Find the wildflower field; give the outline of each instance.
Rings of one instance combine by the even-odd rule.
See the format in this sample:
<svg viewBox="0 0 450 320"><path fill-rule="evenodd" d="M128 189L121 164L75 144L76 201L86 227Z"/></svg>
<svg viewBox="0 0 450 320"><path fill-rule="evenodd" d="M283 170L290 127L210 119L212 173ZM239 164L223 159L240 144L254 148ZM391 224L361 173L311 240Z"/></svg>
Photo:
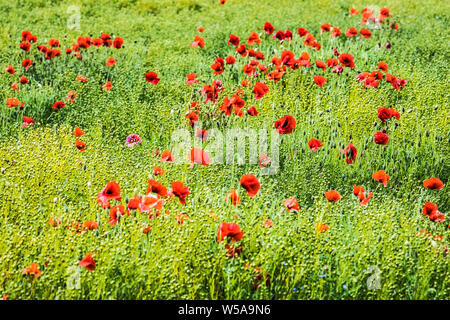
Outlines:
<svg viewBox="0 0 450 320"><path fill-rule="evenodd" d="M450 299L450 231L448 179L450 166L449 101L449 4L444 1L219 0L15 1L0 0L0 291L1 299Z"/></svg>

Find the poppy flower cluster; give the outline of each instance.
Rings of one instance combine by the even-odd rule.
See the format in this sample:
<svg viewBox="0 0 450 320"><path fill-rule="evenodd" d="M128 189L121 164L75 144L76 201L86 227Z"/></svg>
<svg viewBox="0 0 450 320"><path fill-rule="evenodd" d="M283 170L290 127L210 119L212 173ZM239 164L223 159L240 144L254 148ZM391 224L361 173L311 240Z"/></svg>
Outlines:
<svg viewBox="0 0 450 320"><path fill-rule="evenodd" d="M86 144L77 138L82 136L86 133L82 131L82 129L77 126L76 126L73 133L76 138L75 145L77 149L81 151L85 151L86 147Z"/></svg>
<svg viewBox="0 0 450 320"><path fill-rule="evenodd" d="M430 221L437 222L444 222L445 218L445 214L441 213L438 209L438 205L431 202L427 201L424 206L422 211L423 215L428 217ZM424 186L426 189L433 190L440 190L444 187L444 183L439 178L435 177L432 177L424 181ZM450 229L450 224L449 227Z"/></svg>

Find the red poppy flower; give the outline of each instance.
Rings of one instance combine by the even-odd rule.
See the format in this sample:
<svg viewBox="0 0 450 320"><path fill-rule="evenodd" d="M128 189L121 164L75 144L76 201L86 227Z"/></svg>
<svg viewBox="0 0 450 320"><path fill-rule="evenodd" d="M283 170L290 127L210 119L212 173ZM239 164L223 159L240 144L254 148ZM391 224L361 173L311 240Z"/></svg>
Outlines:
<svg viewBox="0 0 450 320"><path fill-rule="evenodd" d="M389 140L389 136L386 133L382 132L376 132L374 135L374 141L376 144L387 145Z"/></svg>
<svg viewBox="0 0 450 320"><path fill-rule="evenodd" d="M438 189L436 190L442 189L444 185L442 181L439 178L433 177L424 181L424 187L428 189Z"/></svg>
<svg viewBox="0 0 450 320"><path fill-rule="evenodd" d="M309 33L308 30L307 30L303 28L298 28L298 33L300 37L303 37Z"/></svg>
<svg viewBox="0 0 450 320"><path fill-rule="evenodd" d="M246 49L246 48L245 44L241 44L234 50L237 52L243 57L246 57L248 53Z"/></svg>
<svg viewBox="0 0 450 320"><path fill-rule="evenodd" d="M307 46L313 46L315 42L316 44L316 39L311 33L307 33L305 36L304 44Z"/></svg>
<svg viewBox="0 0 450 320"><path fill-rule="evenodd" d="M245 102L239 95L235 94L232 97L231 102L235 108L236 108L240 109L244 107L245 103Z"/></svg>
<svg viewBox="0 0 450 320"><path fill-rule="evenodd" d="M160 79L157 74L158 73L152 72L148 72L150 73L146 73L145 76L146 81L151 83L155 85L159 83Z"/></svg>
<svg viewBox="0 0 450 320"><path fill-rule="evenodd" d="M391 118L392 116L388 108L382 107L378 109L378 118L383 122L385 122L385 120Z"/></svg>
<svg viewBox="0 0 450 320"><path fill-rule="evenodd" d="M30 59L24 59L22 63L22 65L25 69L25 71L28 71L29 67L33 64L33 61Z"/></svg>
<svg viewBox="0 0 450 320"><path fill-rule="evenodd" d="M372 197L373 196L371 192L369 192L367 197L365 196L365 192L361 192L357 195L361 206L366 206L369 202Z"/></svg>
<svg viewBox="0 0 450 320"><path fill-rule="evenodd" d="M274 32L274 28L272 24L269 22L265 22L264 26L264 30L266 33L266 34L270 35Z"/></svg>
<svg viewBox="0 0 450 320"><path fill-rule="evenodd" d="M214 75L219 75L223 73L225 69L224 64L224 59L220 57L216 57L214 64L213 63L210 67L214 70Z"/></svg>
<svg viewBox="0 0 450 320"><path fill-rule="evenodd" d="M358 194L362 192L363 193L365 192L364 188L361 186L354 185L353 192L354 195L357 196L358 196Z"/></svg>
<svg viewBox="0 0 450 320"><path fill-rule="evenodd" d="M331 29L331 25L327 23L323 24L321 26L321 31L324 32L329 32Z"/></svg>
<svg viewBox="0 0 450 320"><path fill-rule="evenodd" d="M8 67L4 69L5 71L13 75L14 73L15 75L15 71L12 65L8 65Z"/></svg>
<svg viewBox="0 0 450 320"><path fill-rule="evenodd" d="M260 183L259 181L254 175L250 174L246 174L241 177L240 182L241 186L246 190L249 197L254 197L258 192L260 188Z"/></svg>
<svg viewBox="0 0 450 320"><path fill-rule="evenodd" d="M27 30L23 30L21 34L21 40L24 41L28 41L32 38L32 34L31 32Z"/></svg>
<svg viewBox="0 0 450 320"><path fill-rule="evenodd" d="M161 162L167 162L165 161L173 162L174 160L173 156L169 150L164 150L162 154L161 155Z"/></svg>
<svg viewBox="0 0 450 320"><path fill-rule="evenodd" d="M233 206L238 206L236 205L240 203L240 198L237 193L235 189L232 189L228 194L225 199L225 203L226 202L229 200L230 200Z"/></svg>
<svg viewBox="0 0 450 320"><path fill-rule="evenodd" d="M229 36L228 45L233 44L231 45L238 46L240 42L240 41L239 37L236 36L232 34Z"/></svg>
<svg viewBox="0 0 450 320"><path fill-rule="evenodd" d="M107 61L105 63L106 66L112 66L116 64L116 60L112 57L109 57Z"/></svg>
<svg viewBox="0 0 450 320"><path fill-rule="evenodd" d="M384 186L386 187L388 183L390 177L382 170L380 170L372 174L372 178L377 181L383 183Z"/></svg>
<svg viewBox="0 0 450 320"><path fill-rule="evenodd" d="M338 65L338 60L333 58L332 59L328 59L326 60L327 64L328 67L330 68L334 67Z"/></svg>
<svg viewBox="0 0 450 320"><path fill-rule="evenodd" d="M144 234L148 234L151 229L151 225L148 225L148 226L144 228L143 226L142 231Z"/></svg>
<svg viewBox="0 0 450 320"><path fill-rule="evenodd" d="M75 144L77 149L81 151L85 151L86 147L86 144L79 140L76 140L76 144Z"/></svg>
<svg viewBox="0 0 450 320"><path fill-rule="evenodd" d="M93 40L92 38L92 43L95 47L99 47L103 45L103 40L99 38L94 38Z"/></svg>
<svg viewBox="0 0 450 320"><path fill-rule="evenodd" d="M168 195L167 190L167 188L161 183L152 179L151 178L148 182L147 194L152 193L152 192L157 194L161 196L161 197L165 197Z"/></svg>
<svg viewBox="0 0 450 320"><path fill-rule="evenodd" d="M200 37L199 35L195 35L194 41L190 44L191 47L195 47L200 46L202 48L204 48L205 43L204 38Z"/></svg>
<svg viewBox="0 0 450 320"><path fill-rule="evenodd" d="M298 212L299 210L299 205L297 199L294 197L290 197L284 200L284 204L289 212L291 211L295 211Z"/></svg>
<svg viewBox="0 0 450 320"><path fill-rule="evenodd" d="M10 108L19 106L20 102L18 99L14 98L7 98L6 101L6 105Z"/></svg>
<svg viewBox="0 0 450 320"><path fill-rule="evenodd" d="M264 95L268 93L269 89L267 85L265 83L261 82L256 82L253 91L255 99L261 99Z"/></svg>
<svg viewBox="0 0 450 320"><path fill-rule="evenodd" d="M247 111L247 114L251 116L255 116L258 115L258 112L256 108L254 108L256 107L252 105Z"/></svg>
<svg viewBox="0 0 450 320"><path fill-rule="evenodd" d="M348 37L353 37L357 35L358 33L357 29L353 27L352 27L348 29L345 34Z"/></svg>
<svg viewBox="0 0 450 320"><path fill-rule="evenodd" d="M154 166L153 169L153 175L158 176L162 176L164 174L164 170L161 168L157 166Z"/></svg>
<svg viewBox="0 0 450 320"><path fill-rule="evenodd" d="M49 226L56 227L61 224L61 220L59 219L56 220L56 221L51 218L50 217L48 223L51 225Z"/></svg>
<svg viewBox="0 0 450 320"><path fill-rule="evenodd" d="M152 210L161 210L163 207L163 201L160 197L159 195L149 194L146 195L142 196L141 202L139 203L138 208L139 212L143 213L141 212L151 213Z"/></svg>
<svg viewBox="0 0 450 320"><path fill-rule="evenodd" d="M31 46L30 42L26 41L22 42L21 42L19 46L19 48L25 51L26 52L28 52L30 50Z"/></svg>
<svg viewBox="0 0 450 320"><path fill-rule="evenodd" d="M384 72L387 72L388 68L388 67L387 63L386 63L382 61L380 61L378 65L378 69Z"/></svg>
<svg viewBox="0 0 450 320"><path fill-rule="evenodd" d="M61 55L61 51L57 49L47 49L47 51L45 53L45 59L49 60L55 57L57 57Z"/></svg>
<svg viewBox="0 0 450 320"><path fill-rule="evenodd" d="M94 270L96 266L96 262L95 261L92 257L91 253L89 253L85 255L85 256L79 263L80 266L85 267L88 271L92 271Z"/></svg>
<svg viewBox="0 0 450 320"><path fill-rule="evenodd" d="M243 68L243 72L249 76L254 75L255 71L254 67L250 64L245 64Z"/></svg>
<svg viewBox="0 0 450 320"><path fill-rule="evenodd" d="M190 112L186 117L186 119L188 119L191 126L192 128L194 125L198 120L199 119L197 113L195 112Z"/></svg>
<svg viewBox="0 0 450 320"><path fill-rule="evenodd" d="M310 149L311 152L315 152L320 149L323 145L321 141L317 139L313 138L308 141L308 145Z"/></svg>
<svg viewBox="0 0 450 320"><path fill-rule="evenodd" d="M268 69L265 65L261 64L259 64L258 66L258 70L259 69L261 73L265 73L269 70Z"/></svg>
<svg viewBox="0 0 450 320"><path fill-rule="evenodd" d="M98 194L97 199L99 204L104 208L109 208L110 206L109 200L111 200L111 199L120 201L122 198L120 194L120 187L118 183L114 181L109 181L111 182L108 182L104 189Z"/></svg>
<svg viewBox="0 0 450 320"><path fill-rule="evenodd" d="M60 45L60 41L56 39L51 39L48 41L48 45L51 47L59 47Z"/></svg>
<svg viewBox="0 0 450 320"><path fill-rule="evenodd" d="M22 128L24 128L33 123L34 123L34 119L30 117L23 116L23 118L22 116L24 123L23 121Z"/></svg>
<svg viewBox="0 0 450 320"><path fill-rule="evenodd" d="M342 67L347 67L354 68L355 64L354 63L354 58L351 54L345 53L343 53L339 55L339 62L340 62Z"/></svg>
<svg viewBox="0 0 450 320"><path fill-rule="evenodd" d="M206 166L210 164L210 159L206 152L203 150L199 148L192 148L190 154L190 159L193 165L194 163L204 165Z"/></svg>
<svg viewBox="0 0 450 320"><path fill-rule="evenodd" d="M205 28L201 26L200 25L197 29L198 32L204 32Z"/></svg>
<svg viewBox="0 0 450 320"><path fill-rule="evenodd" d="M120 49L122 46L124 41L123 40L121 37L116 37L113 42L113 47L117 49Z"/></svg>
<svg viewBox="0 0 450 320"><path fill-rule="evenodd" d="M231 65L235 64L236 60L233 56L229 56L227 57L226 58L226 63Z"/></svg>
<svg viewBox="0 0 450 320"><path fill-rule="evenodd" d="M102 86L102 90L109 91L112 89L112 83L109 81L108 81Z"/></svg>
<svg viewBox="0 0 450 320"><path fill-rule="evenodd" d="M341 35L341 30L337 27L333 27L333 32L332 30L331 36L332 38L337 37Z"/></svg>
<svg viewBox="0 0 450 320"><path fill-rule="evenodd" d="M232 242L240 241L245 233L240 230L240 226L236 223L228 223L224 222L219 225L219 227L217 235L217 241L220 242L224 240L226 238L231 239Z"/></svg>
<svg viewBox="0 0 450 320"><path fill-rule="evenodd" d="M380 10L380 15L386 18L390 16L390 13L388 8L383 8L381 9Z"/></svg>
<svg viewBox="0 0 450 320"><path fill-rule="evenodd" d="M47 52L48 48L46 46L42 45L37 45L38 52L39 51L45 53Z"/></svg>
<svg viewBox="0 0 450 320"><path fill-rule="evenodd" d="M76 77L76 81L85 83L85 82L89 81L88 80L86 76L79 75Z"/></svg>
<svg viewBox="0 0 450 320"><path fill-rule="evenodd" d="M19 80L19 81L22 85L26 85L24 84L28 83L28 80L23 74Z"/></svg>
<svg viewBox="0 0 450 320"><path fill-rule="evenodd" d="M292 32L288 29L286 29L284 33L284 40L291 41L293 37L293 36Z"/></svg>
<svg viewBox="0 0 450 320"><path fill-rule="evenodd" d="M195 73L191 73L186 75L187 79L186 83L187 85L191 85L195 83L199 83L200 82L196 79L196 75Z"/></svg>
<svg viewBox="0 0 450 320"><path fill-rule="evenodd" d="M186 200L185 199L189 194L190 192L188 187L184 186L184 184L180 181L175 181L171 183L172 187L172 193L179 198L180 203L184 205L186 204Z"/></svg>
<svg viewBox="0 0 450 320"><path fill-rule="evenodd" d="M37 278L41 276L41 272L37 264L33 262L34 263L31 263L29 268L26 268L22 270L22 274L25 275L29 275L30 277Z"/></svg>
<svg viewBox="0 0 450 320"><path fill-rule="evenodd" d="M357 9L353 8L350 9L350 14L353 15L358 15L359 13Z"/></svg>
<svg viewBox="0 0 450 320"><path fill-rule="evenodd" d="M58 101L54 103L52 107L54 109L57 111L63 108L64 106L65 108L65 103L62 101Z"/></svg>
<svg viewBox="0 0 450 320"><path fill-rule="evenodd" d="M110 40L111 38L110 34L106 33L101 33L100 37L103 41Z"/></svg>
<svg viewBox="0 0 450 320"><path fill-rule="evenodd" d="M294 130L296 126L296 122L294 117L290 115L287 115L276 121L275 122L274 127L275 125L276 131L280 134L290 134Z"/></svg>
<svg viewBox="0 0 450 320"><path fill-rule="evenodd" d="M264 227L269 228L273 226L273 222L272 220L267 218L268 217L265 217L265 221L263 225Z"/></svg>
<svg viewBox="0 0 450 320"><path fill-rule="evenodd" d="M94 230L98 228L98 223L95 221L85 221L84 224L85 228L89 230Z"/></svg>
<svg viewBox="0 0 450 320"><path fill-rule="evenodd" d="M279 81L281 79L282 73L276 70L274 70L267 74L267 79L269 80L273 80L275 82Z"/></svg>
<svg viewBox="0 0 450 320"><path fill-rule="evenodd" d="M323 70L324 71L326 70L327 66L324 62L320 60L316 60L315 62L316 66L317 67Z"/></svg>
<svg viewBox="0 0 450 320"><path fill-rule="evenodd" d="M372 33L371 32L369 29L363 28L361 29L359 30L361 31L359 31L362 36L366 38L370 38Z"/></svg>
<svg viewBox="0 0 450 320"><path fill-rule="evenodd" d="M445 215L438 211L438 205L431 202L426 202L422 211L424 216L428 216L428 217L431 221L438 222L443 222L445 218Z"/></svg>
<svg viewBox="0 0 450 320"><path fill-rule="evenodd" d="M66 100L68 103L72 103L76 100L77 92L73 90L70 90L67 95Z"/></svg>
<svg viewBox="0 0 450 320"><path fill-rule="evenodd" d="M283 31L281 30L277 31L273 36L274 39L276 39L280 40L281 43L285 38L285 35Z"/></svg>
<svg viewBox="0 0 450 320"><path fill-rule="evenodd" d="M109 224L112 226L116 225L120 218L120 217L124 215L125 211L125 209L123 205L117 205L113 207L112 207L109 213L110 220L109 218L108 223Z"/></svg>
<svg viewBox="0 0 450 320"><path fill-rule="evenodd" d="M352 164L355 162L357 154L357 148L350 143L346 146L345 150L346 162L348 164Z"/></svg>
<svg viewBox="0 0 450 320"><path fill-rule="evenodd" d="M332 202L336 202L340 200L341 198L340 194L336 191L335 190L331 190L329 191L324 193L325 196L328 201Z"/></svg>
<svg viewBox="0 0 450 320"><path fill-rule="evenodd" d="M320 76L313 76L313 79L316 84L320 87L323 87L324 83L328 80L324 77L319 75Z"/></svg>

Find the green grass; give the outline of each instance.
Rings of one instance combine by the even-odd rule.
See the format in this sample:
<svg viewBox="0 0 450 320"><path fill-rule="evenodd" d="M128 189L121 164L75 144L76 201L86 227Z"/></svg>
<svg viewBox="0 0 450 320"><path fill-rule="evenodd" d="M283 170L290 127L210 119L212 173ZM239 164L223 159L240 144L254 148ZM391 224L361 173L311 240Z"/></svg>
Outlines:
<svg viewBox="0 0 450 320"><path fill-rule="evenodd" d="M0 163L0 296L8 295L10 299L448 299L450 295L450 268L445 249L450 245L449 217L442 223L432 222L421 214L426 200L438 204L440 212L449 212L448 182L450 167L448 33L449 5L438 1L385 1L376 3L341 1L247 1L229 0L222 6L216 0L54 1L0 1ZM180 128L192 130L185 117L190 101L201 101L203 129L272 128L274 121L290 113L298 123L292 134L280 136L280 170L274 175L261 175L257 164L194 166L160 161L151 151L172 149L171 133ZM235 91L244 76L242 68L249 58L238 58L237 65L214 77L210 66L216 57L234 56L234 47L226 45L231 32L245 41L252 30L261 33L265 21L269 21L279 30L291 29L295 39L283 45L262 33L260 50L264 52L266 65L283 50L292 50L297 58L305 50L311 55L312 67L289 71L279 82L266 81L271 90L262 100L255 100L251 88L245 89L245 108L255 105L259 113L256 117L205 116L217 110L217 105L204 104L200 92L203 85L222 79L225 89L218 102ZM111 179L121 184L123 204L136 194L145 194L153 166L160 166L166 173L157 179L170 189L171 181L180 180L191 189L185 207L177 199L165 203L162 215L152 220L136 211L113 226L108 225L108 211L101 208L95 197ZM399 27L398 32L385 28L373 31L371 39L330 39L329 34L320 35L320 24L329 23L345 31L352 26L360 29L361 16L348 16L351 6L361 11L366 6L388 7ZM81 62L63 53L80 35L98 37L102 31L124 38L123 49L89 47ZM394 90L384 82L378 89L365 88L354 79L359 72L376 70L379 60L389 64L389 72L408 81L403 91ZM19 49L21 30L30 30L43 45L52 37L62 41L62 56L46 61L34 46L28 54ZM218 243L216 237L220 222L237 222L245 234L239 245L243 251L235 258L227 257L224 242ZM331 58L334 48L355 55L355 70L345 69L341 76L315 68L314 60ZM69 222L95 220L100 224L98 230L76 233L62 225L54 228L47 223L50 218ZM253 173L261 183L261 191L252 199L239 184L242 174ZM299 26L309 29L323 46L320 52L304 46L297 33ZM30 58L37 63L26 74L30 82L15 92L10 85L22 75L21 60ZM81 10L80 31L67 29L67 7L76 4ZM388 120L384 125L377 118L377 108L392 106L402 114L400 120ZM353 185L361 185L375 196L363 208L352 193ZM56 112L50 108L55 101L64 100L69 90L77 90L77 101ZM340 151L350 142L358 148L358 157L354 165L348 165ZM380 269L380 289L369 289L367 283L373 272L365 273L372 265ZM446 184L442 190L425 190L422 182L431 177L438 177ZM271 282L252 289L256 275L252 266L260 266ZM387 127L390 144L382 146L373 143L373 133ZM75 146L74 126L82 128L87 149L81 153ZM88 251L92 253L97 265L92 272L77 265ZM199 25L204 27L205 49L190 47ZM294 195L299 201L300 212L287 212L282 201ZM384 170L391 176L387 188L371 178L376 170ZM42 275L34 279L21 274L33 261L39 265ZM223 200L232 188L238 191L242 201L236 208ZM11 96L26 102L24 110L10 109L3 102ZM127 149L124 139L132 133L141 135L142 145ZM322 194L333 188L343 196L338 203L329 203ZM306 143L312 138L320 139L325 147L312 154ZM81 274L81 289L68 289L67 282L75 274ZM144 73L157 72L161 80L157 86L145 82ZM185 86L187 73L195 72L201 85ZM323 88L316 87L311 76L321 74L328 79ZM22 129L22 115L34 117L36 123ZM178 211L190 216L182 225L176 224ZM318 234L314 226L320 222L331 228ZM118 63L109 69L103 64L112 55ZM114 87L109 93L100 88L109 79ZM17 70L14 76L2 71L10 64ZM273 221L273 228L262 227L266 216ZM88 83L75 82L77 74L88 77ZM387 40L393 45L389 52L383 48ZM141 231L146 225L152 225L148 235ZM433 236L417 235L425 229Z"/></svg>

